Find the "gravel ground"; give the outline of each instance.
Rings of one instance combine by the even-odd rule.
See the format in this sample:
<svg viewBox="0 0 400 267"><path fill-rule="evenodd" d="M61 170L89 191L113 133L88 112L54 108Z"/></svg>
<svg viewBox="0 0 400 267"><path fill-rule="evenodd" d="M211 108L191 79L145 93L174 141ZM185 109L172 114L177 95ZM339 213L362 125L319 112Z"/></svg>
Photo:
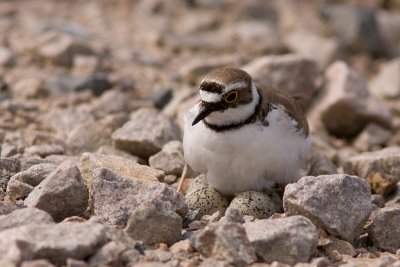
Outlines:
<svg viewBox="0 0 400 267"><path fill-rule="evenodd" d="M52 1L48 0L0 1L0 266L14 267L87 266L251 266L255 267L360 266L400 267L400 4L398 0L341 1L283 0L278 1L144 0ZM184 168L182 141L182 118L184 111L198 99L197 86L207 71L226 66L243 68L259 81L272 84L294 96L301 96L298 100L309 121L313 142L308 171L300 180L281 189L262 192L245 192L233 197L223 196L208 186L204 176L191 171L183 186L184 195L176 191L178 179Z"/></svg>

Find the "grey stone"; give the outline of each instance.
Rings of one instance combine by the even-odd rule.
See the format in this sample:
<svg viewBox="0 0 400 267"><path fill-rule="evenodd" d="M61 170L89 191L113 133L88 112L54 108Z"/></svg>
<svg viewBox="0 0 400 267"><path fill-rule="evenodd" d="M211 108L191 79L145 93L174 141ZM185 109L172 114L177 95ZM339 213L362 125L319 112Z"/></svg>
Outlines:
<svg viewBox="0 0 400 267"><path fill-rule="evenodd" d="M319 250L325 255L332 259L333 258L335 257L335 254L344 255L348 255L352 257L356 256L357 253L353 245L346 241L342 240L339 239L333 236L328 236L326 237L320 237L319 246Z"/></svg>
<svg viewBox="0 0 400 267"><path fill-rule="evenodd" d="M57 166L53 164L44 163L35 165L26 170L18 173L11 177L7 185L7 193L15 199L23 198L27 197L34 188L36 186L44 180L49 174L55 170Z"/></svg>
<svg viewBox="0 0 400 267"><path fill-rule="evenodd" d="M15 57L13 53L9 48L1 46L0 49L0 66L7 67L8 67L12 66L15 60Z"/></svg>
<svg viewBox="0 0 400 267"><path fill-rule="evenodd" d="M155 199L154 200L143 203L134 209L130 216L125 229L125 232L134 239L143 241L145 245L153 245L159 243L164 243L171 245L181 239L182 223L182 218L172 210L171 204Z"/></svg>
<svg viewBox="0 0 400 267"><path fill-rule="evenodd" d="M38 259L39 260L24 261L21 265L21 267L55 267L55 265L54 265L50 262L48 260Z"/></svg>
<svg viewBox="0 0 400 267"><path fill-rule="evenodd" d="M400 147L389 147L378 151L370 152L366 152L353 156L344 163L343 168L345 172L362 177L368 180L373 191L374 192L385 196L392 192L396 189L396 185L400 178L400 167L399 163L400 159Z"/></svg>
<svg viewBox="0 0 400 267"><path fill-rule="evenodd" d="M0 202L0 215L3 215L8 214L19 208L21 207L19 206L13 202L1 201Z"/></svg>
<svg viewBox="0 0 400 267"><path fill-rule="evenodd" d="M43 210L49 213L57 222L67 217L80 214L85 211L88 203L88 192L77 166L69 162L66 162L58 166L56 170L39 184L28 196L23 203L29 207L35 207Z"/></svg>
<svg viewBox="0 0 400 267"><path fill-rule="evenodd" d="M170 119L156 110L144 108L132 113L131 118L124 126L118 129L111 135L115 146L120 149L128 151L135 155L145 158L147 158L161 150L163 145L173 140L180 140L180 131L177 125Z"/></svg>
<svg viewBox="0 0 400 267"><path fill-rule="evenodd" d="M242 216L247 215L253 216L259 219L269 218L273 213L279 213L283 211L282 201L278 195L274 191L270 190L264 190L263 192L249 191L236 194L229 206L229 208L237 209Z"/></svg>
<svg viewBox="0 0 400 267"><path fill-rule="evenodd" d="M198 233L195 239L195 249L202 255L207 258L211 257L217 260L227 261L229 263L235 266L246 266L252 263L256 260L255 252L249 241L244 228L240 224L234 223L226 223L220 224L216 223L212 223Z"/></svg>
<svg viewBox="0 0 400 267"><path fill-rule="evenodd" d="M85 261L81 260L77 260L72 258L68 258L66 262L66 267L88 267L88 266Z"/></svg>
<svg viewBox="0 0 400 267"><path fill-rule="evenodd" d="M163 262L167 262L171 260L172 258L172 253L168 251L156 250L145 250L144 252L146 259L146 260L151 261Z"/></svg>
<svg viewBox="0 0 400 267"><path fill-rule="evenodd" d="M61 223L59 224L45 224L41 225L35 224L27 225L13 228L0 232L0 253L4 259L7 259L19 265L23 261L35 259L39 258L48 260L57 266L65 264L67 258L84 259L96 251L96 249L109 241L105 234L106 227L100 224L92 223Z"/></svg>
<svg viewBox="0 0 400 267"><path fill-rule="evenodd" d="M185 200L190 210L198 210L198 216L200 217L204 215L210 215L217 211L219 211L223 214L229 205L228 199L217 191L208 185L205 175L201 175L193 180L185 196Z"/></svg>
<svg viewBox="0 0 400 267"><path fill-rule="evenodd" d="M385 205L385 200L382 195L377 194L373 194L372 196L371 194L371 200L372 204L376 205L379 208L383 208Z"/></svg>
<svg viewBox="0 0 400 267"><path fill-rule="evenodd" d="M309 163L309 167L307 175L312 176L324 175L337 173L336 167L335 166L329 158L324 154L320 152L316 149L312 149L310 154Z"/></svg>
<svg viewBox="0 0 400 267"><path fill-rule="evenodd" d="M381 98L392 99L397 99L400 95L400 79L398 74L400 71L400 57L388 62L381 67L379 73L373 78L369 84L371 93Z"/></svg>
<svg viewBox="0 0 400 267"><path fill-rule="evenodd" d="M42 79L33 77L27 77L19 80L9 88L11 88L12 95L17 98L24 99L36 98L46 96L47 92L46 88Z"/></svg>
<svg viewBox="0 0 400 267"><path fill-rule="evenodd" d="M144 162L144 161L140 159L140 158L125 151L117 149L111 146L102 146L97 149L96 153L100 154L109 155L113 155L122 157L128 159L137 163L143 164Z"/></svg>
<svg viewBox="0 0 400 267"><path fill-rule="evenodd" d="M162 150L149 158L149 165L154 168L163 170L167 175L173 175L180 176L183 170L185 163L183 155L183 146L181 142L177 141L171 141L163 146Z"/></svg>
<svg viewBox="0 0 400 267"><path fill-rule="evenodd" d="M400 248L400 208L383 208L373 212L371 218L372 222L368 228L368 234L370 238L376 246L384 250L394 253Z"/></svg>
<svg viewBox="0 0 400 267"><path fill-rule="evenodd" d="M118 174L123 176L130 177L141 180L148 183L156 183L160 180L162 181L164 177L164 173L162 171L154 169L145 165L141 165L129 159L120 156L114 155L107 155L95 153L84 153L80 160L80 169L84 180L89 190L90 195L93 181L92 175L95 169L101 167L107 168Z"/></svg>
<svg viewBox="0 0 400 267"><path fill-rule="evenodd" d="M56 80L49 84L50 90L52 90L52 93L56 95L64 94L86 90L90 90L94 95L99 96L107 90L111 89L112 85L109 80L107 75L104 73L94 73L89 75L83 76L74 76L63 78Z"/></svg>
<svg viewBox="0 0 400 267"><path fill-rule="evenodd" d="M309 108L311 101L320 89L321 77L317 63L310 59L295 55L280 55L278 56L266 56L258 58L244 66L243 69L249 73L254 80L267 84L270 84L291 95L297 99L303 110Z"/></svg>
<svg viewBox="0 0 400 267"><path fill-rule="evenodd" d="M111 113L115 113L120 112L128 113L132 112L141 108L150 108L154 107L153 101L149 100L132 98L130 94L123 92L119 90L111 90L104 92L95 104L95 109L100 110L103 112Z"/></svg>
<svg viewBox="0 0 400 267"><path fill-rule="evenodd" d="M388 45L383 39L380 33L374 10L358 5L346 5L342 4L330 5L329 4L322 7L321 11L322 17L328 21L337 37L343 46L350 51L355 51L369 53L379 56L390 56L391 54Z"/></svg>
<svg viewBox="0 0 400 267"><path fill-rule="evenodd" d="M21 161L17 158L1 158L0 161L0 178L3 178L8 179L15 174L21 171Z"/></svg>
<svg viewBox="0 0 400 267"><path fill-rule="evenodd" d="M37 155L43 158L50 155L57 154L64 154L65 151L63 146L59 145L36 145L32 146L25 148L24 152L24 156L29 157Z"/></svg>
<svg viewBox="0 0 400 267"><path fill-rule="evenodd" d="M169 186L163 183L148 183L134 177L122 176L106 168L98 168L93 170L93 179L91 192L92 206L92 210L93 214L98 216L99 220L114 226L125 227L129 218L130 214L144 202L156 199L171 204L171 209L183 217L187 210L187 206L179 193Z"/></svg>
<svg viewBox="0 0 400 267"><path fill-rule="evenodd" d="M36 208L31 208L27 207L29 208L24 208L18 209L6 215L0 217L0 232L10 228L18 227L23 225L34 224L50 224L54 223L53 218L46 212Z"/></svg>
<svg viewBox="0 0 400 267"><path fill-rule="evenodd" d="M390 139L392 135L391 131L387 129L373 123L369 123L357 137L353 142L353 146L359 150L360 151L369 151L378 149L386 145Z"/></svg>
<svg viewBox="0 0 400 267"><path fill-rule="evenodd" d="M93 267L102 266L123 266L127 263L127 259L123 258L124 253L128 250L136 251L136 259L134 258L129 259L129 262L134 262L138 260L140 253L136 250L127 246L127 245L121 242L115 241L111 241L106 244L99 249L88 261L88 265Z"/></svg>
<svg viewBox="0 0 400 267"><path fill-rule="evenodd" d="M78 54L93 54L93 50L85 44L67 35L58 34L54 34L49 40L48 42L39 47L37 52L38 56L51 63L57 65L68 67L72 66L74 56Z"/></svg>
<svg viewBox="0 0 400 267"><path fill-rule="evenodd" d="M301 178L297 183L290 184L286 186L283 198L284 211L288 215L302 215L310 219L316 225L324 229L330 233L352 243L358 238L367 219L372 209L370 188L367 182L359 177L342 174L324 175L316 177L310 176Z"/></svg>
<svg viewBox="0 0 400 267"><path fill-rule="evenodd" d="M318 102L314 107L310 115L310 118L321 119L325 127L332 134L341 137L352 137L356 135L369 123L375 123L383 127L390 128L392 123L392 115L388 108L381 101L370 94L364 79L344 62L338 61L330 66L325 72L326 86Z"/></svg>
<svg viewBox="0 0 400 267"><path fill-rule="evenodd" d="M306 262L316 253L318 241L318 232L317 227L312 224L310 220L302 216L292 216L285 218L271 219L245 223L244 226L246 233L258 256L264 261L269 263L276 261L292 265L298 262Z"/></svg>

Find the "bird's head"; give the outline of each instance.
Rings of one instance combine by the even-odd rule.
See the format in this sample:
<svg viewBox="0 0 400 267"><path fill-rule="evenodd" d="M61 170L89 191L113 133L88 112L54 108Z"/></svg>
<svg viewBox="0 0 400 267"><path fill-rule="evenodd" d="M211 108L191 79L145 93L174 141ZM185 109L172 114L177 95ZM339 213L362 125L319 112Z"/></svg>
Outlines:
<svg viewBox="0 0 400 267"><path fill-rule="evenodd" d="M255 107L258 103L259 95L250 75L245 71L235 68L222 68L207 74L201 83L199 90L201 101L199 105L199 111L191 124L194 125L203 120L212 125L220 126L234 124L243 121L253 114Z"/></svg>

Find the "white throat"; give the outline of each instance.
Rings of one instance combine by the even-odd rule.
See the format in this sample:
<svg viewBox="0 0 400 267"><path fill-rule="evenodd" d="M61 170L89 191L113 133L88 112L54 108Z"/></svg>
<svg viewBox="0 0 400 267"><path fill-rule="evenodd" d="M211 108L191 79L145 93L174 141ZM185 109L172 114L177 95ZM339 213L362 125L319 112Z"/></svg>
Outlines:
<svg viewBox="0 0 400 267"><path fill-rule="evenodd" d="M240 105L235 108L229 108L223 111L216 111L212 113L205 118L205 121L210 124L220 126L234 124L243 122L253 114L258 103L260 98L260 96L254 83L252 83L252 101L244 105Z"/></svg>

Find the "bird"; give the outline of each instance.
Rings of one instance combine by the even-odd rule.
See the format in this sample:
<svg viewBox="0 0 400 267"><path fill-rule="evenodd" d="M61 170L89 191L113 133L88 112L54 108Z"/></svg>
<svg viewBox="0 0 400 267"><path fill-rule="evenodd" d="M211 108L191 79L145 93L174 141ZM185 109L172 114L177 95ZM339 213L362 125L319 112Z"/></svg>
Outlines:
<svg viewBox="0 0 400 267"><path fill-rule="evenodd" d="M187 164L195 171L206 175L208 184L223 195L233 195L237 193L249 191L262 191L278 185L292 183L301 178L300 170L306 166L311 142L308 123L304 114L294 98L270 85L256 83L247 72L238 68L223 68L209 72L201 82L199 88L200 100L185 112L184 119L184 132L183 141L184 157Z"/></svg>

